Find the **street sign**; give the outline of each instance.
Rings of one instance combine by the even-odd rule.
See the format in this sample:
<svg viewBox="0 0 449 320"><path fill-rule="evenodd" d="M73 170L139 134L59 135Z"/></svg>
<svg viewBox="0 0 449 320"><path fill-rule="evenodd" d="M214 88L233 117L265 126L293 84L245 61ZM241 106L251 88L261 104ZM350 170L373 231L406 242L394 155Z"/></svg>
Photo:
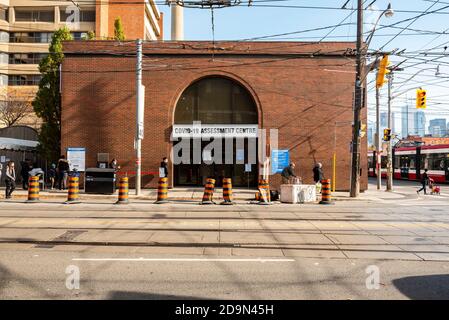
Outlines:
<svg viewBox="0 0 449 320"><path fill-rule="evenodd" d="M290 161L289 154L289 150L272 150L271 155L271 160L272 158L271 165L272 163L271 170L271 174L274 174L281 173L284 168L288 166Z"/></svg>
<svg viewBox="0 0 449 320"><path fill-rule="evenodd" d="M252 170L252 165L250 164L245 164L245 172L251 172Z"/></svg>

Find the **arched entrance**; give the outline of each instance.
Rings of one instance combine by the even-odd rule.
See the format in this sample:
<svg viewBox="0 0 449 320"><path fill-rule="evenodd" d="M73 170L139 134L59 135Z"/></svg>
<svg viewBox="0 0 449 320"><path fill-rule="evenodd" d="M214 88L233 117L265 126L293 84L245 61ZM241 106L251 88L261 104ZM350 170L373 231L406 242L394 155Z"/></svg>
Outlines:
<svg viewBox="0 0 449 320"><path fill-rule="evenodd" d="M236 81L220 76L211 76L199 80L190 85L182 94L177 103L174 116L173 139L174 184L178 186L186 185L197 186L204 185L205 179L209 177L215 178L219 187L223 177L233 178L233 186L256 186L258 177L257 148L258 113L256 102L248 90Z"/></svg>

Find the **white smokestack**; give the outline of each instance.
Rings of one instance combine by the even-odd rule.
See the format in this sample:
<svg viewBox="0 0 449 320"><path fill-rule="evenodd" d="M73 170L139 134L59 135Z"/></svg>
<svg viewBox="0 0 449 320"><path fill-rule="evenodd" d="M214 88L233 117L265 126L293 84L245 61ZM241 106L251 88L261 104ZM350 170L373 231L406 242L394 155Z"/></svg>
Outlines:
<svg viewBox="0 0 449 320"><path fill-rule="evenodd" d="M184 40L183 16L183 7L177 4L176 1L172 1L171 4L171 40L177 41L181 41Z"/></svg>

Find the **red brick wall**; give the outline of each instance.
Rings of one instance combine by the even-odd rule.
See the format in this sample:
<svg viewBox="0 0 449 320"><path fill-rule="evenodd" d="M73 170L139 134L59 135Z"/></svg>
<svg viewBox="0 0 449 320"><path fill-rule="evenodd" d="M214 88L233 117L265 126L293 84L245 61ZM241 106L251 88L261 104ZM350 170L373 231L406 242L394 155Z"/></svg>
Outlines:
<svg viewBox="0 0 449 320"><path fill-rule="evenodd" d="M145 136L142 147L142 171L157 171L161 158L170 154L171 146L170 135L175 105L179 96L189 85L198 79L210 75L221 75L238 81L251 92L259 108L259 126L266 129L275 128L279 130L279 149L290 149L291 160L297 163L297 173L307 183L312 182L312 168L315 162L322 162L325 176L332 178L332 156L335 148L337 155L337 190L349 189L351 125L352 121L352 99L354 87L354 57L299 57L282 54L312 51L339 52L347 47L353 48L353 43L338 43L306 45L299 43L229 43L221 45L229 48L223 56L216 53L213 61L206 43L187 43L165 42L145 45L144 52L148 55L144 60L143 83L146 87L145 102ZM87 43L74 42L65 44L66 56L63 66L62 117L62 147L83 146L87 148L87 166L95 166L97 152L109 152L111 157L117 157L124 171L134 171L134 154L133 143L135 128L135 57L76 55L70 54L79 51L116 51L133 52L134 44L119 48L112 42ZM362 190L367 188L366 137L362 141ZM157 176L146 174L144 180L145 187L157 187ZM281 180L278 174L271 179L272 186L276 187ZM366 123L366 107L363 111L363 122Z"/></svg>
<svg viewBox="0 0 449 320"><path fill-rule="evenodd" d="M124 33L127 40L138 39L143 39L145 36L144 20L145 14L145 10L144 3L139 3L134 0L110 0L109 11L109 24L108 28L109 32L109 37L114 38L114 23L116 18L120 17L122 22L123 26ZM130 2L130 4L124 4L124 2ZM118 2L121 4L114 4L114 2Z"/></svg>

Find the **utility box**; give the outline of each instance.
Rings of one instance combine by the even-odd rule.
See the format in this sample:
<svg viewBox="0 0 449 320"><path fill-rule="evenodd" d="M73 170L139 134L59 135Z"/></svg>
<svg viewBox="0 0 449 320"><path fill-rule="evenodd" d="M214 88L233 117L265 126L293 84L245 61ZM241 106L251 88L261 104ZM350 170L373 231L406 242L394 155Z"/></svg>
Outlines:
<svg viewBox="0 0 449 320"><path fill-rule="evenodd" d="M115 169L92 168L88 168L85 172L85 193L102 194L114 194L116 190L115 189L116 176Z"/></svg>
<svg viewBox="0 0 449 320"><path fill-rule="evenodd" d="M294 204L301 203L316 202L316 185L291 184L285 184L281 185L280 200L284 203L290 203Z"/></svg>

